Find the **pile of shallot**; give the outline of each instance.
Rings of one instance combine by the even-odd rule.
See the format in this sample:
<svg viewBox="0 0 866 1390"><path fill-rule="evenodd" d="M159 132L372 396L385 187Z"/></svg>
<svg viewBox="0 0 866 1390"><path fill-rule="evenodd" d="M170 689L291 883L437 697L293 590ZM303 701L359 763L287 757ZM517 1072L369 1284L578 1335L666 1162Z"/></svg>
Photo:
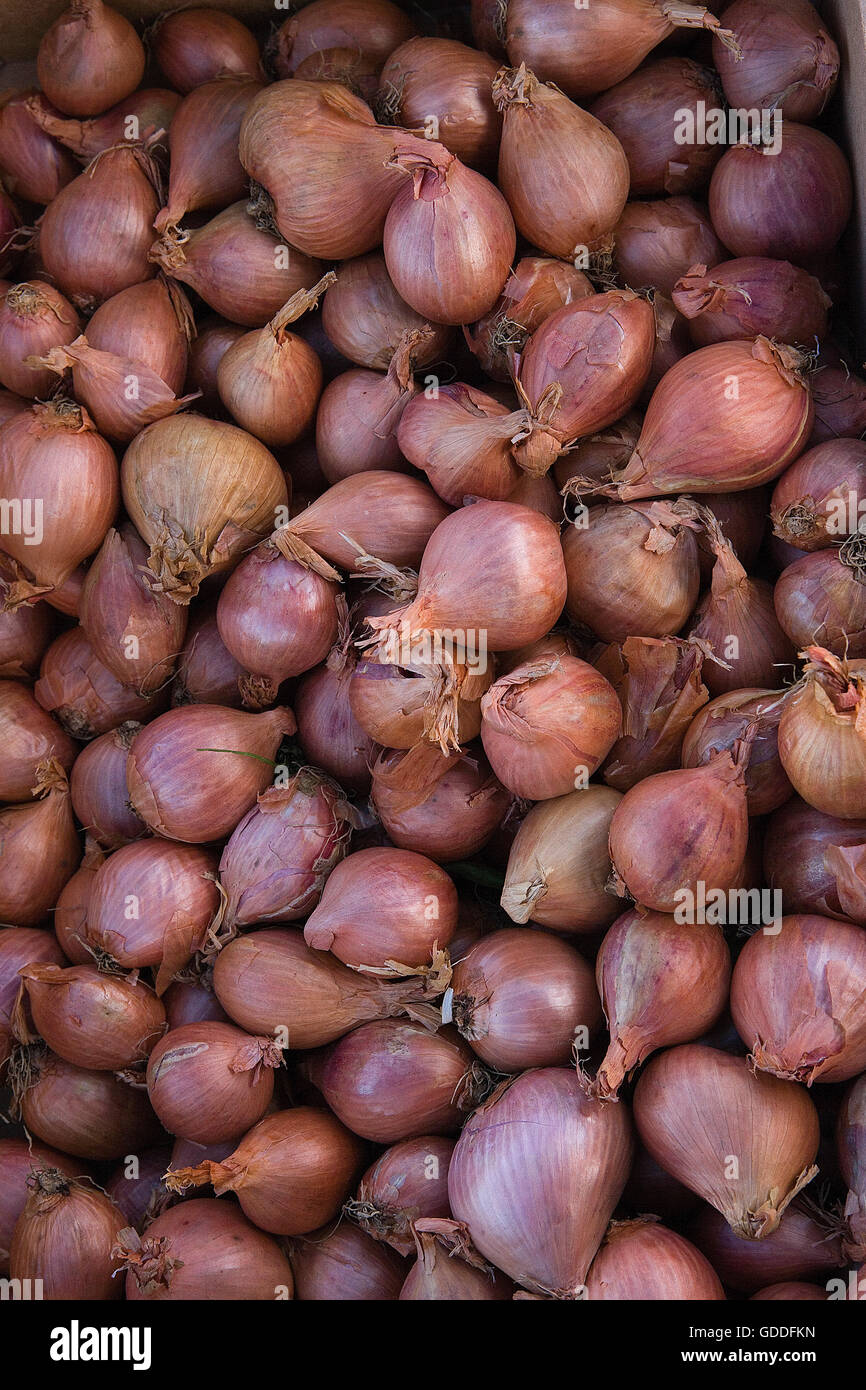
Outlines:
<svg viewBox="0 0 866 1390"><path fill-rule="evenodd" d="M0 1276L41 1281L47 1300L822 1300L866 1298L866 441L866 390L843 316L849 272L839 248L853 207L852 175L826 115L840 72L838 45L808 0L735 0L710 11L656 0L482 0L433 8L380 0L312 0L274 21L267 4L171 10L150 26L97 0L75 0L42 37L29 83L0 93L0 1087Z"/></svg>

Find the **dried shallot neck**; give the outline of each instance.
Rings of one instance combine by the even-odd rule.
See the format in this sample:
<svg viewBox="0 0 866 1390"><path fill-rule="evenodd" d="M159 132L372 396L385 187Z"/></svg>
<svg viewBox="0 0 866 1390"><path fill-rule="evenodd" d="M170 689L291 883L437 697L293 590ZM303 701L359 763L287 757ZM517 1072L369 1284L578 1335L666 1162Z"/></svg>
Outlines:
<svg viewBox="0 0 866 1390"><path fill-rule="evenodd" d="M183 1266L183 1261L177 1259L169 1254L171 1242L167 1237L142 1237L131 1227L127 1227L118 1232L117 1240L111 1251L111 1257L122 1262L121 1268L132 1274L141 1293L146 1295L170 1288L174 1272Z"/></svg>
<svg viewBox="0 0 866 1390"><path fill-rule="evenodd" d="M13 286L5 293L5 303L10 310L21 317L32 317L49 310L62 324L72 321L63 315L61 308L53 297L46 295L39 285L24 282Z"/></svg>
<svg viewBox="0 0 866 1390"><path fill-rule="evenodd" d="M309 290L302 289L295 293L269 322L268 327L279 345L285 341L287 327L307 312L315 308L321 296L337 279L335 272L329 271Z"/></svg>

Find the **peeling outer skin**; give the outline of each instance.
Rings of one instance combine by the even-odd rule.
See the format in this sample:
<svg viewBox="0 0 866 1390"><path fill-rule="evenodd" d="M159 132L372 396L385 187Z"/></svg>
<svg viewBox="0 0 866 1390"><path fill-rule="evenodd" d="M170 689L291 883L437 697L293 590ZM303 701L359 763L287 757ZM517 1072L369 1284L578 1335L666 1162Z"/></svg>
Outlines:
<svg viewBox="0 0 866 1390"><path fill-rule="evenodd" d="M622 501L697 490L714 491L736 491L751 489L775 478L801 453L810 436L814 419L814 406L809 389L804 391L804 408L797 434L786 447L782 456L767 462L759 473L748 474L749 462L744 456L740 461L744 476L734 478L694 474L694 457L679 457L676 445L672 448L669 439L665 446L671 456L670 460L654 463L650 455L650 446L645 443L643 454L639 442L625 469L605 493ZM787 386L805 385L806 356L795 349L773 343L759 336L751 346L751 358L767 366L773 366ZM676 365L668 375L667 384L670 389L672 373L677 372L676 385L687 368L680 365L698 354L692 354ZM705 353L721 349L720 357L735 344L720 343L698 350ZM666 385L664 377L653 397L655 401ZM657 431L659 426L651 419L653 400L646 417ZM693 453L703 453L703 443L696 442ZM731 356L728 371L734 373L734 361ZM708 422L704 435L708 432L712 422Z"/></svg>
<svg viewBox="0 0 866 1390"><path fill-rule="evenodd" d="M829 1027L831 1035L821 1049L816 1049L804 1055L797 1050L797 1036L801 1028L797 1028L785 1042L767 1041L757 1038L752 1045L748 1060L753 1072L760 1070L771 1073L781 1079L803 1083L810 1088L845 1047L845 1030L837 1020L825 1014L819 1019ZM805 1020L801 1026L803 1031L814 1034L814 1026L817 1016Z"/></svg>
<svg viewBox="0 0 866 1390"><path fill-rule="evenodd" d="M274 532L270 539L274 545L285 558L293 561L327 579L341 583L342 575L318 554L298 536L294 535L289 527L280 529Z"/></svg>
<svg viewBox="0 0 866 1390"><path fill-rule="evenodd" d="M744 1213L737 1214L734 1219L727 1215L728 1221L735 1233L742 1238L759 1241L777 1230L784 1212L794 1198L818 1174L819 1168L813 1164L800 1173L789 1191L783 1194L777 1188L771 1189L765 1201L758 1208L750 1208Z"/></svg>
<svg viewBox="0 0 866 1390"><path fill-rule="evenodd" d="M170 1240L166 1237L146 1238L142 1239L132 1227L126 1227L118 1233L117 1241L111 1251L111 1258L123 1261L121 1268L133 1274L140 1290L145 1294L170 1287L174 1271L183 1267L183 1262L169 1255Z"/></svg>
<svg viewBox="0 0 866 1390"><path fill-rule="evenodd" d="M440 949L434 943L429 964L408 965L394 960L387 960L384 966L378 967L363 965L347 967L363 974L373 975L386 979L398 979L419 976L425 980L425 993L433 997L443 993L450 985L452 970L448 951ZM317 940L316 949L327 949ZM416 1021L425 1022L422 1017Z"/></svg>

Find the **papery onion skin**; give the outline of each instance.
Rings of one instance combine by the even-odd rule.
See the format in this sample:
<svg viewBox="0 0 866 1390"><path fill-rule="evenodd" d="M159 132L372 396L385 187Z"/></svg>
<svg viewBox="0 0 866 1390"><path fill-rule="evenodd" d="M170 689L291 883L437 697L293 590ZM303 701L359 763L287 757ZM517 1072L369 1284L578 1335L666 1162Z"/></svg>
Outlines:
<svg viewBox="0 0 866 1390"><path fill-rule="evenodd" d="M596 118L569 101L563 92L524 67L500 70L493 84L494 101L504 117L497 175L522 236L548 254L570 261L591 249L614 230L625 205L629 187L629 169L626 155L616 136Z"/></svg>
<svg viewBox="0 0 866 1390"><path fill-rule="evenodd" d="M168 712L142 730L130 748L127 775L131 804L148 826L162 836L191 843L206 843L228 835L272 779L273 761L282 739L295 731L295 719L289 710L278 708L255 715L214 705L188 705Z"/></svg>
<svg viewBox="0 0 866 1390"><path fill-rule="evenodd" d="M184 384L193 323L192 307L180 286L160 276L124 290L102 303L87 324L87 342L94 349L142 363L160 378L177 397L181 394Z"/></svg>
<svg viewBox="0 0 866 1390"><path fill-rule="evenodd" d="M28 1198L27 1178L36 1170L50 1168L58 1169L64 1176L70 1178L82 1175L83 1164L79 1160L44 1145L16 1137L0 1139L0 1275L9 1275L9 1253L14 1227Z"/></svg>
<svg viewBox="0 0 866 1390"><path fill-rule="evenodd" d="M370 768L375 754L372 740L356 720L349 705L349 693L354 665L353 657L344 658L337 645L328 661L304 675L299 683L294 701L294 710L298 725L298 739L309 762L337 780L341 786L362 793L369 791L371 780Z"/></svg>
<svg viewBox="0 0 866 1390"><path fill-rule="evenodd" d="M293 1280L290 1265L275 1241L251 1224L236 1206L206 1198L179 1205L161 1213L139 1241L129 1229L122 1233L118 1248L120 1259L128 1258L125 1291L126 1301L271 1301L293 1296Z"/></svg>
<svg viewBox="0 0 866 1390"><path fill-rule="evenodd" d="M116 679L143 697L156 694L171 678L177 653L182 647L187 627L188 611L154 588L153 578L147 567L148 551L137 532L127 524L119 530L110 529L84 580L79 608L80 623L97 657Z"/></svg>
<svg viewBox="0 0 866 1390"><path fill-rule="evenodd" d="M116 458L109 444L98 434L87 412L67 401L57 399L47 404L38 403L6 423L0 432L0 485L6 498L41 499L42 507L37 518L39 544L33 544L33 524L3 536L3 551L17 563L19 572L7 595L8 607L60 587L80 563L98 548L117 512L119 496Z"/></svg>
<svg viewBox="0 0 866 1390"><path fill-rule="evenodd" d="M866 442L858 439L828 440L808 450L782 474L774 488L771 504L771 516L775 536L803 551L824 549L844 540L859 528L859 503L866 494Z"/></svg>
<svg viewBox="0 0 866 1390"><path fill-rule="evenodd" d="M500 141L501 123L491 98L491 86L499 65L494 58L449 38L413 37L392 50L382 68L375 106L380 116L408 128L423 127L435 117L435 137L466 164L484 170L495 163Z"/></svg>
<svg viewBox="0 0 866 1390"><path fill-rule="evenodd" d="M850 894L850 879L843 869L850 856L856 864L866 840L866 819L842 820L814 809L798 796L794 796L768 821L764 839L764 877L770 888L781 892L786 911L793 914L814 914L844 920L866 920L866 896Z"/></svg>
<svg viewBox="0 0 866 1390"><path fill-rule="evenodd" d="M403 333L385 376L359 368L335 376L322 393L316 413L316 455L323 473L330 483L363 471L386 470L405 471L405 463L398 444L398 427L406 408L418 389L414 380L415 346L429 330L423 328Z"/></svg>
<svg viewBox="0 0 866 1390"><path fill-rule="evenodd" d="M162 997L170 1030L189 1024L203 1021L232 1022L222 1007L214 994L209 975L200 975L192 980L174 980Z"/></svg>
<svg viewBox="0 0 866 1390"><path fill-rule="evenodd" d="M387 749L410 749L423 740L439 743L440 749L466 743L479 735L481 724L480 698L493 679L492 668L480 674L461 666L454 672L443 666L408 667L368 661L356 665L349 687L349 701L353 715L369 737Z"/></svg>
<svg viewBox="0 0 866 1390"><path fill-rule="evenodd" d="M567 610L572 620L590 627L605 642L618 642L634 635L662 638L680 630L696 604L700 587L697 544L687 510L680 511L676 503L672 507L597 505L579 515L578 523L565 528L563 550L569 582Z"/></svg>
<svg viewBox="0 0 866 1390"><path fill-rule="evenodd" d="M566 1066L571 1062L577 1032L581 1034L581 1046L587 1048L601 1021L601 1010L590 967L574 948L559 938L541 931L525 931L515 927L499 929L482 938L455 966L451 984L453 995L451 1010L458 1028L482 1061L500 1074L538 1067Z"/></svg>
<svg viewBox="0 0 866 1390"><path fill-rule="evenodd" d="M299 63L294 75L300 81L338 82L371 106L376 95L380 72L380 63L376 58L357 49L342 47L334 47L315 51Z"/></svg>
<svg viewBox="0 0 866 1390"><path fill-rule="evenodd" d="M501 905L512 920L521 924L529 921L565 933L593 933L606 926L618 915L617 900L604 890L612 869L607 843L611 820L623 798L617 791L593 784L584 790L540 803L531 809L518 830L508 860Z"/></svg>
<svg viewBox="0 0 866 1390"><path fill-rule="evenodd" d="M481 700L481 738L495 773L512 794L534 802L570 793L582 775L587 781L603 762L622 729L622 710L613 688L597 670L578 659L565 656L551 662L530 663L519 666L495 682Z"/></svg>
<svg viewBox="0 0 866 1390"><path fill-rule="evenodd" d="M417 850L440 864L472 857L487 843L507 813L512 797L495 777L485 756L471 747L465 755L446 753L428 743L408 752L393 749L380 755L373 766L371 798L390 842L406 850ZM415 776L414 755L420 754L420 787Z"/></svg>
<svg viewBox="0 0 866 1390"><path fill-rule="evenodd" d="M457 923L457 893L452 881L445 871L421 854L402 849L374 848L356 852L334 868L324 887L319 904L309 916L303 933L308 945L318 950L330 950L337 958L357 969L373 967L381 972L390 960L409 966L426 966L434 948L444 949L450 941Z"/></svg>
<svg viewBox="0 0 866 1390"><path fill-rule="evenodd" d="M825 335L831 302L816 279L806 271L786 261L755 257L727 261L708 270L706 265L694 265L677 283L672 294L675 307L688 321L692 341L699 347L718 342L767 336L788 343L810 342Z"/></svg>
<svg viewBox="0 0 866 1390"><path fill-rule="evenodd" d="M100 153L125 139L147 139L158 132L167 130L182 97L176 92L161 88L140 88L98 116L82 120L60 116L38 92L28 100L28 110L41 129L69 150L82 162L87 163Z"/></svg>
<svg viewBox="0 0 866 1390"><path fill-rule="evenodd" d="M719 21L702 6L669 11L652 0L615 0L600 7L561 6L554 0L509 0L505 21L505 40L510 61L527 63L543 72L569 95L580 100L606 90L629 75L657 45L674 33L676 23L709 30L732 42L729 30L720 28Z"/></svg>
<svg viewBox="0 0 866 1390"><path fill-rule="evenodd" d="M425 320L399 296L390 279L382 252L374 252L343 262L336 282L325 295L322 311L322 324L327 335L337 349L358 366L380 371L387 370L403 331L427 326ZM452 329L443 325L432 325L433 336L419 341L416 348L417 366L425 366L445 356L452 340Z"/></svg>
<svg viewBox="0 0 866 1390"><path fill-rule="evenodd" d="M745 688L717 697L698 712L687 730L682 747L682 767L695 767L708 761L715 753L732 747L736 740L742 737L753 722L757 722L758 732L751 748L746 774L746 787L750 816L767 815L779 809L791 796L793 789L778 759L778 725L784 706L784 692Z"/></svg>
<svg viewBox="0 0 866 1390"><path fill-rule="evenodd" d="M4 758L0 773L0 801L7 802L31 800L38 765L50 758L55 758L68 774L76 758L77 748L73 741L39 705L27 687L17 681L0 680L0 740L4 749Z"/></svg>
<svg viewBox="0 0 866 1390"><path fill-rule="evenodd" d="M772 1282L826 1277L844 1264L838 1223L826 1215L806 1197L796 1199L785 1211L777 1228L757 1241L744 1242L715 1208L704 1203L686 1227L686 1235L707 1257L726 1286L736 1292L750 1295Z"/></svg>
<svg viewBox="0 0 866 1390"><path fill-rule="evenodd" d="M154 269L147 256L153 237L152 225L158 209L154 167L142 147L125 143L103 152L75 179L60 192L47 209L40 224L39 251L46 270L66 296L79 308L89 309L113 295L154 275Z"/></svg>
<svg viewBox="0 0 866 1390"><path fill-rule="evenodd" d="M99 429L113 440L128 442L147 425L181 410L191 398L177 399L167 384L139 361L95 350L82 335L68 346L55 348L44 356L27 360L50 365L51 370L61 373L68 367L72 368L74 388L91 412Z"/></svg>
<svg viewBox="0 0 866 1390"><path fill-rule="evenodd" d="M331 487L294 518L286 529L275 533L273 540L288 558L296 558L316 569L316 555L344 569L355 570L364 553L392 565L417 567L433 532L448 515L448 508L427 484L418 479L376 470L345 478Z"/></svg>
<svg viewBox="0 0 866 1390"><path fill-rule="evenodd" d="M27 966L20 972L29 996L36 1029L56 1054L73 1065L87 1069L119 1071L143 1060L165 1029L165 1012L157 997L144 982L100 972L95 965L79 965L66 968L47 964Z"/></svg>
<svg viewBox="0 0 866 1390"><path fill-rule="evenodd" d="M845 550L825 549L809 553L788 566L778 578L774 592L775 610L779 623L792 643L799 649L816 643L840 657L866 658L866 572L861 561L862 543L860 536L854 536Z"/></svg>
<svg viewBox="0 0 866 1390"><path fill-rule="evenodd" d="M248 674L240 678L241 693L247 707L260 708L275 702L282 682L312 668L326 658L337 636L338 620L334 584L282 555L269 540L246 555L230 576L221 593L217 607L217 624L222 643Z"/></svg>
<svg viewBox="0 0 866 1390"><path fill-rule="evenodd" d="M28 1131L65 1152L93 1160L118 1159L157 1142L162 1132L144 1091L118 1079L112 1072L87 1070L76 1067L49 1053L39 1063L36 1078L21 1096L21 1118Z"/></svg>
<svg viewBox="0 0 866 1390"><path fill-rule="evenodd" d="M587 1300L595 1301L723 1301L725 1296L720 1280L709 1262L689 1241L650 1218L642 1218L632 1221L613 1221L586 1276Z"/></svg>
<svg viewBox="0 0 866 1390"><path fill-rule="evenodd" d="M195 341L190 347L187 382L190 390L200 390L202 407L211 412L220 411L222 407L217 385L218 364L227 350L245 335L241 325L231 324L213 315L201 322Z"/></svg>
<svg viewBox="0 0 866 1390"><path fill-rule="evenodd" d="M363 1024L312 1060L312 1078L332 1110L355 1134L383 1145L425 1134L452 1134L459 1129L465 1110L473 1107L473 1052L454 1029L447 1028L431 1034L422 1024L385 1020Z"/></svg>
<svg viewBox="0 0 866 1390"><path fill-rule="evenodd" d="M321 276L322 264L283 242L277 234L259 225L243 202L237 202L222 211L201 227L189 231L171 230L150 247L149 257L166 275L193 288L212 310L232 322L251 328L263 328L292 294L316 282Z"/></svg>
<svg viewBox="0 0 866 1390"><path fill-rule="evenodd" d="M240 160L253 182L264 187L273 205L273 222L289 244L306 254L327 260L344 259L373 250L380 242L391 201L401 186L401 174L386 165L396 133L377 125L368 106L338 83L304 82L295 78L267 86L250 104L240 130ZM416 146L424 144L413 137L406 137Z"/></svg>
<svg viewBox="0 0 866 1390"><path fill-rule="evenodd" d="M537 428L515 450L517 461L529 471L545 473L565 445L584 435L594 434L621 418L636 402L650 372L656 340L655 320L649 303L627 290L614 290L581 299L553 313L533 334L521 355L518 374L521 398L532 414Z"/></svg>
<svg viewBox="0 0 866 1390"><path fill-rule="evenodd" d="M89 1301L113 1300L121 1297L122 1290L114 1276L117 1266L113 1250L114 1241L124 1222L123 1214L110 1198L89 1179L68 1178L57 1169L37 1169L28 1179L29 1195L15 1228L10 1251L10 1274L13 1280L36 1280L44 1298L50 1301L70 1299Z"/></svg>
<svg viewBox="0 0 866 1390"><path fill-rule="evenodd" d="M54 931L65 955L72 964L87 964L94 958L84 944L88 908L96 873L106 856L93 840L86 840L85 853L80 866L67 882L58 897L54 912Z"/></svg>
<svg viewBox="0 0 866 1390"><path fill-rule="evenodd" d="M399 1295L400 1301L486 1301L509 1300L513 1297L513 1284L499 1272L486 1265L475 1252L463 1258L461 1252L466 1238L465 1229L456 1222L430 1218L420 1220L413 1228L417 1257L408 1274Z"/></svg>
<svg viewBox="0 0 866 1390"><path fill-rule="evenodd" d="M722 153L720 147L697 138L688 146L677 141L676 132L686 113L695 113L700 105L714 109L718 104L719 94L715 72L687 58L667 57L649 63L605 93L592 104L592 115L606 126L620 141L628 161L631 197L686 194L701 190L708 183L713 168Z"/></svg>
<svg viewBox="0 0 866 1390"><path fill-rule="evenodd" d="M217 854L197 846L181 845L159 838L152 838L117 849L98 870L87 907L86 941L99 952L107 953L118 965L130 970L155 967L157 993L162 995L174 974L187 964L195 951L203 949L207 932L220 903L216 884Z"/></svg>
<svg viewBox="0 0 866 1390"><path fill-rule="evenodd" d="M197 603L192 611L184 647L178 658L177 671L172 690L172 704L176 706L191 703L208 703L237 708L243 703L238 680L245 674L243 668L231 655L219 636L215 606Z"/></svg>
<svg viewBox="0 0 866 1390"><path fill-rule="evenodd" d="M19 926L0 927L0 1032L12 1034L14 1029L16 1008L22 989L22 982L18 971L32 964L53 964L61 966L66 964L63 948L54 933L48 930ZM23 1008L22 1017L28 1027L32 1021L25 993L21 1001Z"/></svg>
<svg viewBox="0 0 866 1390"><path fill-rule="evenodd" d="M148 565L160 588L179 603L187 603L207 575L233 568L244 552L273 529L277 509L286 506L288 499L284 477L273 455L258 441L240 428L190 413L157 422L141 432L125 452L121 472L123 500L133 524L150 549ZM189 457L196 457L200 466L194 470L189 467Z"/></svg>
<svg viewBox="0 0 866 1390"><path fill-rule="evenodd" d="M73 116L96 116L138 88L144 73L146 57L142 43L129 20L100 0L74 0L69 9L65 10L43 36L37 54L37 73L40 87L50 101L62 111Z"/></svg>
<svg viewBox="0 0 866 1390"><path fill-rule="evenodd" d="M785 669L794 666L795 650L790 634L779 622L776 595L768 582L749 577L712 515L704 513L704 520L708 542L715 557L710 589L696 609L690 627L690 636L705 643L711 651L719 655L719 661L707 663L704 669L704 680L712 696L744 688L771 687L784 678Z"/></svg>
<svg viewBox="0 0 866 1390"><path fill-rule="evenodd" d="M746 1240L760 1240L775 1231L789 1202L817 1173L814 1163L819 1137L818 1114L804 1089L763 1073L751 1074L747 1061L699 1044L685 1044L654 1058L643 1072L635 1092L635 1120L643 1142L659 1163L722 1213L737 1236ZM738 1156L738 1177L729 1178L726 1155Z"/></svg>
<svg viewBox="0 0 866 1390"><path fill-rule="evenodd" d="M717 1020L726 1006L731 972L729 952L722 931L716 924L696 922L680 923L666 913L650 912L644 915L633 909L619 917L604 937L596 962L596 976L611 1040L596 1076L587 1085L588 1094L607 1100L618 1100L618 1090L628 1076L653 1052L661 1047L690 1042L702 1036Z"/></svg>
<svg viewBox="0 0 866 1390"><path fill-rule="evenodd" d="M726 258L726 250L713 228L705 205L684 194L657 201L627 203L614 234L613 258L622 283L635 290L651 286L667 296L671 295L679 279L695 264L717 265Z"/></svg>
<svg viewBox="0 0 866 1390"><path fill-rule="evenodd" d="M396 1301L406 1275L406 1265L399 1255L381 1243L374 1240L349 1222L343 1222L334 1228L334 1224L294 1242L291 1255L297 1299L303 1301Z"/></svg>
<svg viewBox="0 0 866 1390"><path fill-rule="evenodd" d="M282 24L275 37L273 59L275 70L280 77L290 77L308 56L320 50L341 46L358 49L366 55L377 58L380 64L396 49L416 33L415 27L405 13L389 0L318 0L314 9L309 6Z"/></svg>
<svg viewBox="0 0 866 1390"><path fill-rule="evenodd" d="M697 883L724 890L733 886L747 850L748 818L745 782L746 751L740 743L732 753L719 753L705 768L659 773L631 787L617 808L610 829L610 851L615 871L628 893L642 906L658 912L673 912L681 902L681 893L695 892Z"/></svg>
<svg viewBox="0 0 866 1390"><path fill-rule="evenodd" d="M355 1198L345 1204L344 1211L373 1239L386 1244L403 1256L413 1253L412 1223L420 1217L450 1218L447 1188L448 1167L454 1150L454 1141L444 1136L425 1136L400 1142L387 1149L366 1171L360 1181Z"/></svg>
<svg viewBox="0 0 866 1390"><path fill-rule="evenodd" d="M258 44L250 30L236 17L210 8L196 8L171 11L161 16L150 32L149 40L154 57L173 88L185 94L206 82L214 80L223 72L261 76L261 65Z"/></svg>
<svg viewBox="0 0 866 1390"><path fill-rule="evenodd" d="M740 61L716 39L713 44L713 59L720 73L730 107L778 110L786 121L812 121L820 115L833 92L839 74L840 58L838 48L813 6L801 0L770 0L770 4L757 4L752 0L736 0L725 12L724 21L734 32L743 54Z"/></svg>
<svg viewBox="0 0 866 1390"><path fill-rule="evenodd" d="M362 1023L406 1013L409 1002L423 997L424 985L403 980L388 980L350 970L328 952L314 951L305 944L302 931L274 928L243 933L223 947L214 965L214 986L217 998L231 1018L249 1032L264 1035L282 1030L292 1051L320 1047L343 1036Z"/></svg>
<svg viewBox="0 0 866 1390"><path fill-rule="evenodd" d="M785 771L799 795L818 811L847 820L866 819L866 750L856 724L861 703L865 666L857 660L850 667L820 647L811 647L805 653L808 659L803 680L790 693L779 725L779 754Z"/></svg>
<svg viewBox="0 0 866 1390"><path fill-rule="evenodd" d="M765 158L765 149L745 143L729 148L715 169L709 192L710 215L717 234L736 257L761 256L790 260L801 265L836 246L845 229L852 211L852 180L848 161L839 146L821 131L785 120L783 141L775 156Z"/></svg>
<svg viewBox="0 0 866 1390"><path fill-rule="evenodd" d="M464 337L486 374L497 381L511 381L510 349L521 350L526 340L552 313L578 299L594 293L594 285L583 272L557 259L539 256L524 256L518 261L504 287L497 304L475 324L463 326Z"/></svg>
<svg viewBox="0 0 866 1390"><path fill-rule="evenodd" d="M482 636L489 651L510 651L532 642L548 632L560 615L566 596L566 574L558 532L547 518L524 507L506 502L480 501L445 518L429 541L421 563L418 596L414 602L385 617L368 619L368 624L382 641L389 634L409 634L409 640L444 629L464 633L467 645ZM466 592L471 573L471 596Z"/></svg>
<svg viewBox="0 0 866 1390"><path fill-rule="evenodd" d="M747 492L703 492L702 505L708 508L721 528L721 533L734 547L734 553L747 570L755 569L767 526L767 488L752 488ZM701 579L704 585L709 581L716 559L706 531L698 537L698 549L701 554Z"/></svg>
<svg viewBox="0 0 866 1390"><path fill-rule="evenodd" d="M509 205L496 186L465 165L441 144L395 133L393 154L386 167L402 174L403 182L390 205L384 225L383 246L386 265L397 292L419 313L436 323L459 325L477 320L494 306L507 279L516 249L516 233Z"/></svg>
<svg viewBox="0 0 866 1390"><path fill-rule="evenodd" d="M287 446L301 436L313 422L323 383L322 365L317 354L297 333L288 332L288 325L315 306L318 296L332 279L329 274L311 288L291 297L264 329L245 335L225 351L217 368L217 385L221 401L237 423L270 447Z"/></svg>
<svg viewBox="0 0 866 1390"><path fill-rule="evenodd" d="M0 885L0 921L26 927L38 925L53 907L62 889L77 868L81 857L81 846L73 817L66 776L58 763L50 758L37 767L32 793L38 800L0 807L0 852L5 866Z"/></svg>
<svg viewBox="0 0 866 1390"><path fill-rule="evenodd" d="M167 1145L147 1150L137 1156L137 1164L128 1166L122 1163L107 1181L105 1188L107 1194L120 1209L125 1219L125 1224L141 1229L158 1213L169 1197L161 1180L171 1156L171 1147Z"/></svg>
<svg viewBox="0 0 866 1390"><path fill-rule="evenodd" d="M328 1112L301 1105L269 1115L250 1128L230 1155L220 1162L207 1161L195 1166L172 1170L167 1176L169 1189L182 1192L188 1185L212 1184L217 1197L235 1191L245 1216L259 1229L282 1236L299 1235L337 1216L363 1158L365 1146Z"/></svg>
<svg viewBox="0 0 866 1390"><path fill-rule="evenodd" d="M866 988L866 935L860 927L813 915L784 916L774 924L775 932L759 931L749 938L739 956L732 980L731 1010L738 1032L749 1049L754 1066L780 1077L807 1083L851 1080L866 1068L866 1026L859 1003Z"/></svg>
<svg viewBox="0 0 866 1390"><path fill-rule="evenodd" d="M248 181L237 155L238 136L242 119L251 100L263 86L255 78L222 74L212 82L200 85L184 98L174 115L168 137L171 159L167 202L157 215L153 226L160 235L167 227L176 226L189 212L210 208L221 209L245 195Z"/></svg>
<svg viewBox="0 0 866 1390"><path fill-rule="evenodd" d="M633 410L612 425L579 441L556 460L550 474L560 489L564 489L572 478L585 479L600 483L606 483L627 464L640 435L642 416L638 410Z"/></svg>
<svg viewBox="0 0 866 1390"><path fill-rule="evenodd" d="M165 695L142 696L134 689L122 685L97 657L81 626L63 632L46 651L34 690L35 697L42 707L54 714L65 730L77 739L88 740L114 729L129 721L142 721L151 717L165 706Z"/></svg>
<svg viewBox="0 0 866 1390"><path fill-rule="evenodd" d="M434 398L420 392L408 403L400 419L396 437L400 449L409 462L425 472L438 495L457 508L469 495L489 500L505 500L510 498L521 476L513 455L513 440L521 435L525 422L520 412L510 411L485 392L459 382L440 387Z"/></svg>
<svg viewBox="0 0 866 1390"><path fill-rule="evenodd" d="M38 370L24 360L29 356L39 357L54 347L70 343L81 329L78 314L66 298L54 286L39 280L21 282L7 290L0 304L0 383L10 391L26 396L47 396L54 385L55 379L53 372L46 369Z"/></svg>
<svg viewBox="0 0 866 1390"><path fill-rule="evenodd" d="M467 1225L477 1250L522 1287L560 1299L576 1299L628 1175L633 1148L629 1117L622 1106L601 1106L583 1096L576 1074L563 1068L543 1068L506 1081L470 1118L463 1130L449 1169L449 1199L454 1217Z"/></svg>
<svg viewBox="0 0 866 1390"><path fill-rule="evenodd" d="M24 201L47 205L68 182L78 174L79 168L72 155L41 129L30 111L31 98L36 94L32 91L6 93L0 101L0 166L7 192Z"/></svg>
<svg viewBox="0 0 866 1390"><path fill-rule="evenodd" d="M800 375L801 354L760 337L754 342L720 343L703 348L679 361L665 376L652 396L636 450L620 480L619 496L623 501L677 491L741 491L774 479L803 449L811 434L814 412L811 392ZM739 399L736 405L725 394L732 376L738 380Z"/></svg>
<svg viewBox="0 0 866 1390"><path fill-rule="evenodd" d="M289 922L306 915L318 902L330 872L346 854L352 827L351 813L340 788L315 769L305 768L296 773L286 786L269 787L257 797L257 803L238 824L223 851L219 867L221 883L227 896L221 929L270 922Z"/></svg>
<svg viewBox="0 0 866 1390"><path fill-rule="evenodd" d="M170 1132L204 1145L240 1136L261 1118L270 1103L274 1087L274 1067L279 1064L280 1052L273 1041L263 1037L253 1038L232 1024L204 1021L172 1030L157 1043L150 1056L147 1071L148 1096L158 1117Z"/></svg>

